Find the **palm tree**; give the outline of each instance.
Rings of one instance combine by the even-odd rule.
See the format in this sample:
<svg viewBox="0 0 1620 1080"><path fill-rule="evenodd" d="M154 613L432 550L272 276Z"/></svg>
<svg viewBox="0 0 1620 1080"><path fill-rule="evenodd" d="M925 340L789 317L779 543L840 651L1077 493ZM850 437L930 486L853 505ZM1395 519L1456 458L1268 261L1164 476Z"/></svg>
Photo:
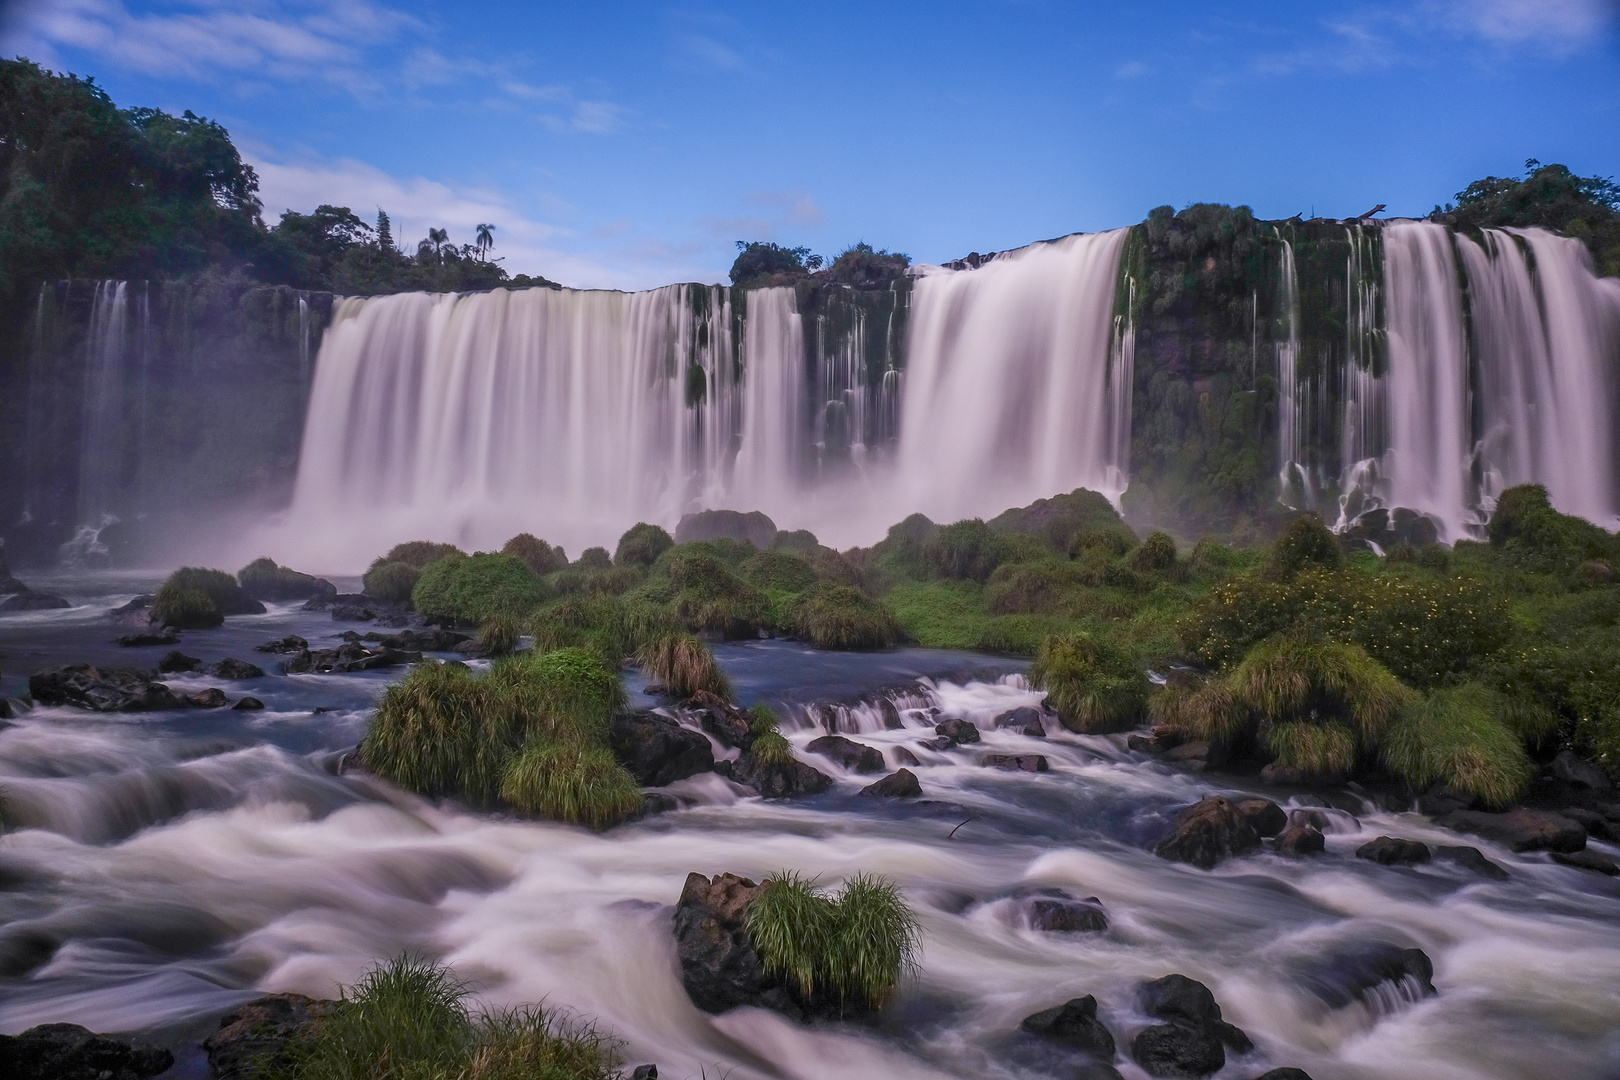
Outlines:
<svg viewBox="0 0 1620 1080"><path fill-rule="evenodd" d="M440 253L444 244L448 242L448 233L446 229L438 229L430 228L429 233L429 240L436 254Z"/></svg>
<svg viewBox="0 0 1620 1080"><path fill-rule="evenodd" d="M489 249L493 248L493 232L497 227L493 224L477 224L476 229L476 238L475 245L481 261Z"/></svg>

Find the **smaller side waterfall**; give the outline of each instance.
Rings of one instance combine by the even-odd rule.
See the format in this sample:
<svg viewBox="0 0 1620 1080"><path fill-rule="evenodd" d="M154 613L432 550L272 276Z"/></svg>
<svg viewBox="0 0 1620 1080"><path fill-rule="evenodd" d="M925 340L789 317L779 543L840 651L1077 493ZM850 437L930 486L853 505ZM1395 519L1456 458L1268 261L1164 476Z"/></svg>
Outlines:
<svg viewBox="0 0 1620 1080"><path fill-rule="evenodd" d="M1306 445L1310 442L1309 421L1312 415L1312 383L1301 380L1299 371L1300 337L1300 309L1298 277L1292 244L1274 227L1273 232L1282 245L1280 267L1284 336L1273 344L1277 374L1279 439L1279 498L1285 505L1302 509L1315 509L1316 495L1307 463Z"/></svg>
<svg viewBox="0 0 1620 1080"><path fill-rule="evenodd" d="M80 525L95 525L112 512L124 493L132 474L139 474L139 442L128 438L127 414L144 403L143 386L129 387L128 283L121 281L103 281L96 286L86 343L85 384L80 432L78 518Z"/></svg>

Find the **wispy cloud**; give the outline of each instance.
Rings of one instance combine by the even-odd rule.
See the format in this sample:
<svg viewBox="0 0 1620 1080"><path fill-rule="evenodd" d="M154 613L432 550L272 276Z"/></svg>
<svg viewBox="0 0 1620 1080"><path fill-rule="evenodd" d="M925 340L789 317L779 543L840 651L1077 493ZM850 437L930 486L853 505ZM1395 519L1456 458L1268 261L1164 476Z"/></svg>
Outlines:
<svg viewBox="0 0 1620 1080"><path fill-rule="evenodd" d="M545 113L538 118L551 130L562 133L573 132L591 134L610 134L622 127L625 110L614 104L603 101L573 101L566 114Z"/></svg>
<svg viewBox="0 0 1620 1080"><path fill-rule="evenodd" d="M1116 79L1129 80L1140 78L1155 74L1155 69L1147 63L1137 60L1132 60L1117 65L1114 69L1113 74Z"/></svg>
<svg viewBox="0 0 1620 1080"><path fill-rule="evenodd" d="M1606 35L1620 20L1620 5L1611 0L1458 0L1449 4L1439 13L1443 19L1459 29L1500 45L1533 45L1564 54L1586 47Z"/></svg>
<svg viewBox="0 0 1620 1080"><path fill-rule="evenodd" d="M742 70L745 65L742 55L736 50L704 34L686 32L674 34L673 42L677 66L702 70L731 71Z"/></svg>
<svg viewBox="0 0 1620 1080"><path fill-rule="evenodd" d="M826 215L807 192L801 191L759 191L748 194L745 199L750 204L778 212L784 223L809 227L818 227L826 223Z"/></svg>

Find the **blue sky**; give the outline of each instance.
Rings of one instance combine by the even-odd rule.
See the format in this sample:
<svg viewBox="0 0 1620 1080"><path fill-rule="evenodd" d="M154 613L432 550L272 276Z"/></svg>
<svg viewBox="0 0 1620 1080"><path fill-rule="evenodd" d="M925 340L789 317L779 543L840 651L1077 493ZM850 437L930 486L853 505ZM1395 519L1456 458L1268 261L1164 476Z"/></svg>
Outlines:
<svg viewBox="0 0 1620 1080"><path fill-rule="evenodd" d="M738 238L770 239L833 254L860 238L929 262L1138 221L1156 204L1249 203L1261 216L1352 215L1384 201L1393 213L1422 214L1478 176L1520 172L1527 157L1564 162L1583 174L1620 175L1620 0L1410 0L1404 3L985 2L678 5L258 0L25 0L9 5L2 49L97 79L119 104L191 110L223 122L260 173L267 217L331 201L371 219L380 205L407 242L440 225L467 242L477 221L492 221L507 267L583 286L641 288L677 280L723 280Z"/></svg>

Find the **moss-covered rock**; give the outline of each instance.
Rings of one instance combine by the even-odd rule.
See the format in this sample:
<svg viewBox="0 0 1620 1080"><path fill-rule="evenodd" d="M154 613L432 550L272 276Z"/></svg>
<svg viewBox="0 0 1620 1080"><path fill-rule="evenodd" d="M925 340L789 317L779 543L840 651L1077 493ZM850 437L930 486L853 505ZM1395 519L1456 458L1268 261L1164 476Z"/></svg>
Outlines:
<svg viewBox="0 0 1620 1080"><path fill-rule="evenodd" d="M663 528L640 521L620 537L614 556L614 563L618 566L650 566L667 550L674 545L674 540Z"/></svg>
<svg viewBox="0 0 1620 1080"><path fill-rule="evenodd" d="M455 554L431 562L422 572L412 592L412 603L416 610L430 616L455 619L475 623L497 614L521 618L549 597L550 593L544 582L519 558L507 554L478 553L470 556Z"/></svg>
<svg viewBox="0 0 1620 1080"><path fill-rule="evenodd" d="M1138 659L1112 642L1086 633L1048 637L1041 645L1029 674L1031 686L1048 691L1046 700L1067 729L1081 733L1097 733L1124 730L1136 725L1144 715L1150 683Z"/></svg>
<svg viewBox="0 0 1620 1080"><path fill-rule="evenodd" d="M872 598L854 587L824 581L816 584L801 595L790 611L790 626L795 636L817 648L849 650L872 650L892 647L902 639L903 632L895 615L883 602Z"/></svg>

